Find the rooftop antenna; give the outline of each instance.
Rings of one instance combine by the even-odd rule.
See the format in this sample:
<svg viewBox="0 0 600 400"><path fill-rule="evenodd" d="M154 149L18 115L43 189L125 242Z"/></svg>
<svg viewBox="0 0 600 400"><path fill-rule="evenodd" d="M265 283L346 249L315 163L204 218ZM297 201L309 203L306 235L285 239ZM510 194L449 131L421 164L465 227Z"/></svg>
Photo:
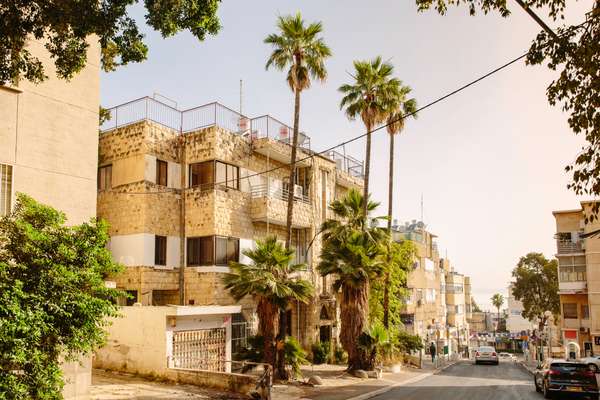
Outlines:
<svg viewBox="0 0 600 400"><path fill-rule="evenodd" d="M239 99L239 114L242 114L243 116L243 81L244 80L240 79L239 88L239 94L240 98Z"/></svg>
<svg viewBox="0 0 600 400"><path fill-rule="evenodd" d="M421 210L421 222L424 222L424 209L423 192L421 195L421 204L420 202Z"/></svg>

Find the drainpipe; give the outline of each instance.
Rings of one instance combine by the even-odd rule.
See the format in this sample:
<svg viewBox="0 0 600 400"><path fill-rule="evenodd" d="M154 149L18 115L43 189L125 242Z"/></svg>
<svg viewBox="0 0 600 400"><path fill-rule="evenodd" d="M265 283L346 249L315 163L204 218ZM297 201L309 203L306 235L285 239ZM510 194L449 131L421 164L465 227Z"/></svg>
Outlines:
<svg viewBox="0 0 600 400"><path fill-rule="evenodd" d="M185 241L186 237L185 229L186 201L186 170L185 166L186 140L181 127L179 141L180 149L180 183L181 187L180 192L180 258L179 281L179 301L180 305L185 305L185 272L186 260L185 253L186 245Z"/></svg>

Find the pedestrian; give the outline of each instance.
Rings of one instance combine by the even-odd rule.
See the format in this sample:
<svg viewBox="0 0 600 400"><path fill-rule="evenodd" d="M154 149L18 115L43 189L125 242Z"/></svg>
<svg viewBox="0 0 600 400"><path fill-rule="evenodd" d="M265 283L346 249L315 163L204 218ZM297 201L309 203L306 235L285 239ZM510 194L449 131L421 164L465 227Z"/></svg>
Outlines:
<svg viewBox="0 0 600 400"><path fill-rule="evenodd" d="M432 363L435 363L436 351L436 347L434 343L435 342L431 342L431 344L429 348L432 359Z"/></svg>

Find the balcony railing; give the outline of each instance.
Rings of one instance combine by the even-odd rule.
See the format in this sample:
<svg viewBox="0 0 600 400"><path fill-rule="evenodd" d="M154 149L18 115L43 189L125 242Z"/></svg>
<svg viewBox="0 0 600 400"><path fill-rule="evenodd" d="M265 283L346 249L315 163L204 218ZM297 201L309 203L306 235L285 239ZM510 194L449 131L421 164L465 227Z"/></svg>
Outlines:
<svg viewBox="0 0 600 400"><path fill-rule="evenodd" d="M278 199L283 201L287 201L289 192L286 188L278 187L269 187L265 183L260 185L253 185L251 188L251 192L252 198L269 197L269 198ZM309 204L309 200L308 196L303 193L302 195L295 195L293 200Z"/></svg>
<svg viewBox="0 0 600 400"><path fill-rule="evenodd" d="M251 132L250 134L253 139L267 138L291 145L293 138L293 128L274 118L268 115L264 115L262 116L251 119ZM298 147L305 149L310 150L311 146L311 142L310 137L299 131L298 140Z"/></svg>
<svg viewBox="0 0 600 400"><path fill-rule="evenodd" d="M563 254L580 253L584 252L583 241L579 241L575 242L568 240L570 241L557 240L557 246L558 254Z"/></svg>
<svg viewBox="0 0 600 400"><path fill-rule="evenodd" d="M235 133L246 133L250 128L250 119L239 113L219 103L215 102L185 110L179 110L171 106L149 97L143 97L108 109L109 117L99 128L103 132L129 125L140 121L147 120L184 133L212 126L218 126Z"/></svg>
<svg viewBox="0 0 600 400"><path fill-rule="evenodd" d="M337 168L347 173L352 176L359 178L364 179L364 166L362 162L350 156L334 151L330 151L325 155L336 163Z"/></svg>

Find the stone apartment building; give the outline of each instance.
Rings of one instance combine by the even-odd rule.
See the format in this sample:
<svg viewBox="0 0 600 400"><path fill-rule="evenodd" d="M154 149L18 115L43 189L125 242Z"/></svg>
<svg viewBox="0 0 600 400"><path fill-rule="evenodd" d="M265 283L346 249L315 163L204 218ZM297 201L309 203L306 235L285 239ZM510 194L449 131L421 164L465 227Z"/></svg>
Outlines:
<svg viewBox="0 0 600 400"><path fill-rule="evenodd" d="M446 301L444 293L444 286L445 278L443 269L440 265L440 260L434 234L427 231L424 223L413 221L403 225L393 224L393 239L398 242L408 240L415 244L417 252L417 256L407 280L408 295L405 308L402 317L402 321L407 331L418 335L428 342L434 341L441 350L446 343Z"/></svg>
<svg viewBox="0 0 600 400"><path fill-rule="evenodd" d="M221 279L231 261L248 262L242 251L254 248L257 240L272 235L285 240L287 195L294 195L293 244L297 262L307 263L302 275L315 285L316 293L309 305L293 304L288 311L288 333L299 338L305 347L318 340L335 340L338 334L338 307L328 279L320 277L316 271L322 240L317 233L322 222L331 215L328 205L332 199L341 197L351 188L362 188L362 163L348 156L333 152L321 156L310 149L310 136L300 134L296 182L288 183L292 128L269 116L249 118L218 103L212 103L182 111L152 98L145 97L110 109L111 118L102 125L99 145L98 194L97 214L110 224L110 249L115 260L126 266L126 272L114 278L117 287L128 291L132 297L126 305L161 306L172 304L204 306L215 305L227 306L237 304L223 287ZM256 324L253 300L244 298L241 302L241 312L232 316L233 322L243 328L233 331L233 343L245 335L244 327Z"/></svg>
<svg viewBox="0 0 600 400"><path fill-rule="evenodd" d="M12 85L0 86L0 216L7 214L14 205L16 193L24 193L65 213L69 224L78 224L96 216L96 187L98 135L99 79L100 50L98 42L90 41L86 67L69 82L56 78L54 65L42 42L32 39L27 46L29 51L43 62L48 80L38 85L22 80ZM81 363L64 364L63 371L67 381L63 391L64 398L87 398L91 381L91 364L88 359Z"/></svg>
<svg viewBox="0 0 600 400"><path fill-rule="evenodd" d="M470 305L470 279L452 269L445 271L445 293L447 313L447 334L451 350L452 351L464 352L468 346L470 333L468 321L469 315L467 311L467 305Z"/></svg>
<svg viewBox="0 0 600 400"><path fill-rule="evenodd" d="M588 354L600 354L600 233L600 223L597 218L592 221L586 222L586 216L592 215L592 202L581 202L581 209L553 211L556 222L556 232L555 236L557 248L556 258L559 264L559 289L561 308L561 317L560 326L563 342L565 346L575 342L581 356Z"/></svg>

